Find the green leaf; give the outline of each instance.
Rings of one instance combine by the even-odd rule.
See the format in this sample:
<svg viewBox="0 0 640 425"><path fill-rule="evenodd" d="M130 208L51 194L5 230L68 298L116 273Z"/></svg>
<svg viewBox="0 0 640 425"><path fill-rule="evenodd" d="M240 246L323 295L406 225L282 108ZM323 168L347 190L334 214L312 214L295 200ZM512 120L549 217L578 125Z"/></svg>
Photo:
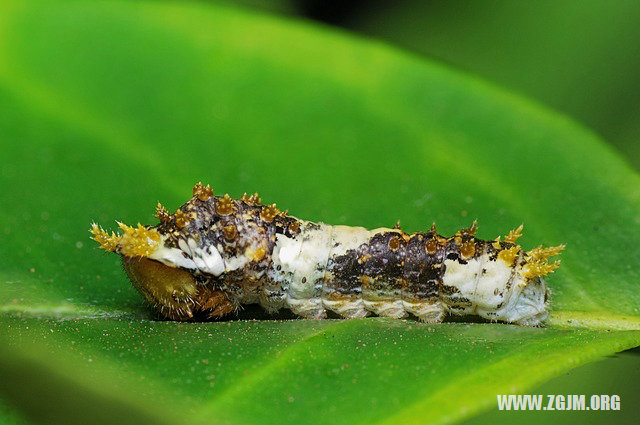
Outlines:
<svg viewBox="0 0 640 425"><path fill-rule="evenodd" d="M640 257L640 197L638 176L590 132L535 105L442 66L379 45L317 27L206 4L115 2L4 2L0 8L0 188L0 304L3 384L0 388L10 420L42 421L47 411L60 423L79 422L111 413L143 422L298 423L451 423L494 405L496 393L523 391L577 365L640 344L640 295L636 265ZM382 319L342 321L273 320L190 323L158 322L128 282L115 256L102 254L88 237L89 223L151 222L154 205L160 200L173 209L189 198L191 185L200 180L211 183L219 194L260 191L265 199L302 218L370 227L390 226L399 218L407 232L427 228L434 220L446 235L478 218L481 238L491 239L525 222L524 247L567 243L562 266L549 280L553 291L553 315L548 328L528 328L499 324L448 323L437 325ZM79 400L78 409L57 399Z"/></svg>
<svg viewBox="0 0 640 425"><path fill-rule="evenodd" d="M619 2L615 8L599 0L542 0L535 2L515 2L507 0L494 0L489 5L484 2L426 2L418 0L398 1L361 8L341 24L351 29L392 42L398 45L457 66L536 99L583 122L601 134L622 152L636 169L640 168L640 125L638 120L640 87L633 83L638 73L638 63L635 56L629 54L627 46L638 45L640 37L636 24L640 18L640 2Z"/></svg>

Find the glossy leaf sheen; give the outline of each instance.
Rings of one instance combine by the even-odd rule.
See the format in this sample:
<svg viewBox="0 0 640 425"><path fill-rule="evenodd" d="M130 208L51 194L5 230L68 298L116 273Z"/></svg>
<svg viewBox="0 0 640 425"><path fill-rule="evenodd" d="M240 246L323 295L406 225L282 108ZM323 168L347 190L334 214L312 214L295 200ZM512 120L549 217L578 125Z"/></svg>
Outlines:
<svg viewBox="0 0 640 425"><path fill-rule="evenodd" d="M320 28L203 4L88 2L4 2L0 13L0 132L2 139L0 210L0 312L6 345L0 366L9 378L0 388L15 419L41 420L30 399L63 417L71 412L53 396L63 391L87 404L86 415L109 411L144 422L266 423L450 423L493 405L496 393L521 391L584 362L640 344L640 296L636 266L640 259L640 201L638 176L592 134L565 119L454 71L382 46ZM116 258L98 252L86 233L90 222L150 222L158 199L173 209L189 198L191 185L198 180L211 183L219 194L259 191L265 199L302 218L370 227L391 226L399 218L407 232L428 228L434 220L446 235L478 218L480 238L491 239L524 222L523 247L568 243L561 269L551 277L554 312L550 328L534 329L498 324L425 324L376 318L348 321L234 321L222 323L158 323L126 280ZM48 385L19 386L33 377Z"/></svg>

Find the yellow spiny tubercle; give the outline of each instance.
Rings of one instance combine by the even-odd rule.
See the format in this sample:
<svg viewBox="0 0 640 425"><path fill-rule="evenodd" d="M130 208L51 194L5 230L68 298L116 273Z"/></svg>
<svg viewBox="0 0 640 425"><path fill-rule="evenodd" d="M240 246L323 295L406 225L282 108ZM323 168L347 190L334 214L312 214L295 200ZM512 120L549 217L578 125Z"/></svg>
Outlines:
<svg viewBox="0 0 640 425"><path fill-rule="evenodd" d="M124 231L124 234L118 235L113 232L110 235L96 224L94 223L90 231L94 235L93 239L100 243L100 248L104 249L108 252L118 251L123 254L129 256L139 256L146 257L152 254L157 248L161 238L160 234L155 229L148 229L140 224L136 227L129 226L123 223L118 222L119 227Z"/></svg>
<svg viewBox="0 0 640 425"><path fill-rule="evenodd" d="M275 203L265 207L262 209L260 214L261 218L267 222L271 222L277 216L281 214L281 211L277 208Z"/></svg>
<svg viewBox="0 0 640 425"><path fill-rule="evenodd" d="M460 249L460 252L464 259L465 258L470 258L474 256L476 251L475 246L475 242L474 240L470 240L468 241L463 243Z"/></svg>
<svg viewBox="0 0 640 425"><path fill-rule="evenodd" d="M527 279L532 279L539 276L545 276L553 271L559 267L561 261L556 261L550 264L545 261L536 261L534 262L526 263L523 267L523 271L522 275Z"/></svg>
<svg viewBox="0 0 640 425"><path fill-rule="evenodd" d="M249 205L260 205L260 204L262 200L257 193L252 194L254 195L248 196L246 192L245 192L240 199L242 201Z"/></svg>
<svg viewBox="0 0 640 425"><path fill-rule="evenodd" d="M121 237L118 244L122 254L129 256L138 256L147 257L153 253L157 248L161 238L160 234L155 229L147 229L139 223L135 228L120 222L118 222L119 227L125 232Z"/></svg>
<svg viewBox="0 0 640 425"><path fill-rule="evenodd" d="M213 190L208 183L205 187L202 183L203 182L199 182L194 186L193 191L193 196L198 198L198 199L202 201L206 201L214 196Z"/></svg>
<svg viewBox="0 0 640 425"><path fill-rule="evenodd" d="M155 216L161 221L165 223L169 222L171 219L171 215L163 205L159 202L157 205L156 212Z"/></svg>
<svg viewBox="0 0 640 425"><path fill-rule="evenodd" d="M189 216L181 210L179 208L174 215L175 215L176 222L176 226L179 228L184 228L189 221Z"/></svg>
<svg viewBox="0 0 640 425"><path fill-rule="evenodd" d="M255 205L260 205L262 201L262 198L260 198L257 192L255 193L249 197L250 202Z"/></svg>
<svg viewBox="0 0 640 425"><path fill-rule="evenodd" d="M118 222L119 227L124 231L124 235L120 236L119 247L123 254L129 256L141 256L146 257L150 255L156 250L161 239L160 233L153 229L147 229L139 223L135 228L120 222Z"/></svg>
<svg viewBox="0 0 640 425"><path fill-rule="evenodd" d="M235 213L236 209L234 205L234 201L232 199L229 194L225 194L223 197L219 198L216 207L216 212L220 215L229 215Z"/></svg>
<svg viewBox="0 0 640 425"><path fill-rule="evenodd" d="M100 248L104 249L108 252L113 252L117 247L118 243L121 237L113 232L112 231L111 235L95 223L93 223L90 231L93 235L92 239L100 244Z"/></svg>
<svg viewBox="0 0 640 425"><path fill-rule="evenodd" d="M523 226L522 223L519 227L514 230L511 230L507 236L506 235L504 241L508 243L515 244L515 243L522 235Z"/></svg>
<svg viewBox="0 0 640 425"><path fill-rule="evenodd" d="M521 247L519 246L513 246L513 247L506 249L502 250L498 255L498 257L504 261L511 267L514 263L519 254Z"/></svg>
<svg viewBox="0 0 640 425"><path fill-rule="evenodd" d="M531 250L526 253L527 259L529 261L535 262L536 261L545 260L551 257L558 255L561 251L565 249L565 244L553 247L542 248L541 245Z"/></svg>
<svg viewBox="0 0 640 425"><path fill-rule="evenodd" d="M471 227L468 228L463 230L463 234L469 236L474 237L478 229L477 222L477 220L474 220L471 226Z"/></svg>
<svg viewBox="0 0 640 425"><path fill-rule="evenodd" d="M543 248L541 245L527 252L525 256L527 262L523 267L523 276L527 279L532 279L539 276L545 276L559 267L560 261L557 261L553 263L548 263L547 259L560 253L565 247L565 245L559 245L559 246Z"/></svg>

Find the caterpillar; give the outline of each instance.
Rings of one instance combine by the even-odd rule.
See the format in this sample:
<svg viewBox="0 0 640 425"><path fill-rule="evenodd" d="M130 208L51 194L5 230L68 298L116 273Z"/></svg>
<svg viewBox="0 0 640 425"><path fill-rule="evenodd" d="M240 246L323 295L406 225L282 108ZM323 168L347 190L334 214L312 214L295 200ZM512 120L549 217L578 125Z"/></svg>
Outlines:
<svg viewBox="0 0 640 425"><path fill-rule="evenodd" d="M167 319L217 318L238 310L242 304L258 303L270 313L285 307L303 318L322 319L331 311L344 318L360 318L373 314L400 319L411 314L426 322L442 322L446 315L474 315L488 320L534 326L541 325L548 316L550 292L543 278L559 266L559 261L547 261L564 249L564 245L544 248L539 246L525 253L517 243L523 227L510 231L506 237L488 241L475 238L477 222L447 238L439 235L434 224L427 232L404 233L399 227L370 230L360 227L324 224L299 219L279 210L275 204L263 205L257 194L234 199L228 195L216 196L210 186L197 183L193 189L193 197L172 214L159 203L155 212L160 224L149 226L129 226L118 222L122 232L110 234L94 222L91 227L92 238L106 251L120 254L126 273L139 293Z"/></svg>

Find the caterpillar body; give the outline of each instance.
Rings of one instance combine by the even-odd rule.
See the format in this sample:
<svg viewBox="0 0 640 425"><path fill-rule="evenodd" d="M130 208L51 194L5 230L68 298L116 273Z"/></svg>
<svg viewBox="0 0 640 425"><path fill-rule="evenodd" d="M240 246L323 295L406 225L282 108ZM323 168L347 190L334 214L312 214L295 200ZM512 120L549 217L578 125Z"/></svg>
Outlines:
<svg viewBox="0 0 640 425"><path fill-rule="evenodd" d="M548 258L558 254L565 245L523 251L516 241L521 235L522 225L503 238L487 241L475 238L476 223L448 238L438 235L434 225L429 231L407 234L397 227L368 230L362 227L336 226L302 220L281 211L273 204L264 206L257 194L233 200L229 195L215 196L211 187L197 183L193 189L193 197L172 215L159 203L157 209L158 225L134 227L119 223L122 234L108 233L94 223L90 231L102 249L121 254L124 267L135 288L165 317L175 320L188 320L195 317L219 317L235 311L243 304L258 303L271 312L285 308L302 317L315 319L326 318L328 309L345 318L360 318L372 314L400 319L410 313L427 322L441 322L447 314L479 316L486 319L524 325L541 325L548 315L549 292L543 277L558 267L559 261L548 263Z"/></svg>

